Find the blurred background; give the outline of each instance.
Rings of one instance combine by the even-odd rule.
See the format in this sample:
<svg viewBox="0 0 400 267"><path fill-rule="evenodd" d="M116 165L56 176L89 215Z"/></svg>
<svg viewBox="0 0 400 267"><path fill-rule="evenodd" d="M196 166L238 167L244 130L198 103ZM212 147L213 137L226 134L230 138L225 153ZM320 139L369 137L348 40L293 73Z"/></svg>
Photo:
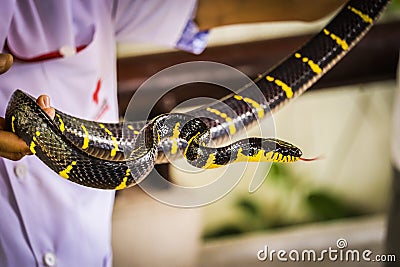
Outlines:
<svg viewBox="0 0 400 267"><path fill-rule="evenodd" d="M400 1L394 1L381 21L351 53L309 91L274 115L276 136L300 146L306 157L323 156L321 160L288 164L273 164L269 171L269 166L261 164L251 164L247 166L244 177L234 189L222 199L200 208L192 209L174 208L158 202L136 187L118 192L113 219L113 234L114 266L266 266L311 266L311 262L300 262L258 261L257 252L265 248L291 250L314 249L318 251L331 247L337 249L337 239L344 238L349 249L370 250L375 254L384 253L383 246L386 224L386 212L390 201L391 171L391 137L393 100L398 86L396 74L400 44ZM120 111L123 115L132 95L142 82L160 70L179 63L201 60L220 62L236 68L253 78L259 73L276 64L326 24L328 18L312 23L295 22L242 25L223 27L211 31L209 46L201 56L146 45L120 45L118 67ZM164 96L153 109L154 114L168 112L177 105L189 99L203 96L218 98L224 95L226 91L198 84L193 87L178 88ZM173 182L195 185L206 184L219 176L224 169L213 170L191 175L171 165L160 165L157 170ZM268 177L255 193L247 192L252 176L262 177ZM319 266L364 266L366 262L313 262ZM240 172L245 166L237 164L228 166ZM248 135L260 135L256 130L251 130ZM371 262L370 266L382 266L377 262ZM160 188L166 195L169 188Z"/></svg>

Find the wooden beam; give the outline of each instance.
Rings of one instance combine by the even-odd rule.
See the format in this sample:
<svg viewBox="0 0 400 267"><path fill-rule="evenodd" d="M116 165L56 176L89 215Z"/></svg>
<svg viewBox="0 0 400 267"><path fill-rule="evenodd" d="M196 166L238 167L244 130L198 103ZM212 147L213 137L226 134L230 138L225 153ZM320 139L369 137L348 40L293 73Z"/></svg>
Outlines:
<svg viewBox="0 0 400 267"><path fill-rule="evenodd" d="M239 70L253 78L276 64L309 39L311 35L303 35L284 38L234 44L207 48L203 54L197 56L180 51L124 58L118 60L118 86L120 113L123 114L132 95L144 81L159 71L176 64L194 61L213 61L229 65ZM395 79L400 45L400 20L375 26L360 44L346 57L315 85L312 89L319 89L337 86L391 79ZM165 96L164 100L160 100L153 113L167 112L176 104L187 99L200 96L205 96L219 98L225 94L226 90L203 84L195 84L188 87L178 89ZM185 75L194 75L187 72Z"/></svg>

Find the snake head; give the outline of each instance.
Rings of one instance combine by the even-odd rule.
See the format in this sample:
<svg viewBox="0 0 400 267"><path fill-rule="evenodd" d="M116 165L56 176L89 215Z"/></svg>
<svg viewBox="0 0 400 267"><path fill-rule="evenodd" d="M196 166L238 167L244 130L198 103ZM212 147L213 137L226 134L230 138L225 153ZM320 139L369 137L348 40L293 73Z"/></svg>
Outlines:
<svg viewBox="0 0 400 267"><path fill-rule="evenodd" d="M265 151L274 151L272 152L278 156L273 157L273 161L278 162L280 162L284 160L286 162L293 162L299 160L302 155L302 151L297 147L292 144L282 140L272 138L262 139L262 143L261 145Z"/></svg>

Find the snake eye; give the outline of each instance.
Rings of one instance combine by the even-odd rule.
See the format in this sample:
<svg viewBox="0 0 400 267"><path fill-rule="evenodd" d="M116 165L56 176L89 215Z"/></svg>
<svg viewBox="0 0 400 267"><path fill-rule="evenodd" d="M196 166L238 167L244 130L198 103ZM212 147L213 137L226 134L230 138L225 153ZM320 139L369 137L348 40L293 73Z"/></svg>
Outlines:
<svg viewBox="0 0 400 267"><path fill-rule="evenodd" d="M276 145L276 151L283 155L284 156L291 156L297 158L301 157L302 153L302 151L297 147L287 142L281 140L277 140Z"/></svg>
<svg viewBox="0 0 400 267"><path fill-rule="evenodd" d="M294 146L291 150L293 151L290 152L290 156L291 155L295 157L300 157L302 156L302 152L299 148L295 147Z"/></svg>

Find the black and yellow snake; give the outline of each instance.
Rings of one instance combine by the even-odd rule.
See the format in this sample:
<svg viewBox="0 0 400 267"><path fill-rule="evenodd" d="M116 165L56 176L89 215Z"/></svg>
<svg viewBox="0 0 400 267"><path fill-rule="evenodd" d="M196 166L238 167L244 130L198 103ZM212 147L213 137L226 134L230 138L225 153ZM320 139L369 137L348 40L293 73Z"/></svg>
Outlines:
<svg viewBox="0 0 400 267"><path fill-rule="evenodd" d="M244 139L222 147L208 146L210 139L218 144L228 136L233 135L250 126L256 121L275 111L308 89L357 44L377 19L390 0L350 0L328 25L303 46L271 70L260 76L254 81L262 94L256 94L246 86L235 93L225 97L218 102L196 110L188 114L169 114L161 115L145 123L138 122L113 124L93 122L73 117L56 110L54 121L37 105L35 99L20 90L15 91L9 102L6 113L6 119L8 128L22 138L27 144L32 152L60 176L82 185L105 189L121 189L134 185L146 177L156 164L165 160L165 156L177 157L182 156L192 165L202 168L213 168L240 161L255 161L292 162L301 159L302 152L296 147L286 142L271 138L252 138ZM217 115L222 119L218 121L209 119L211 113Z"/></svg>

